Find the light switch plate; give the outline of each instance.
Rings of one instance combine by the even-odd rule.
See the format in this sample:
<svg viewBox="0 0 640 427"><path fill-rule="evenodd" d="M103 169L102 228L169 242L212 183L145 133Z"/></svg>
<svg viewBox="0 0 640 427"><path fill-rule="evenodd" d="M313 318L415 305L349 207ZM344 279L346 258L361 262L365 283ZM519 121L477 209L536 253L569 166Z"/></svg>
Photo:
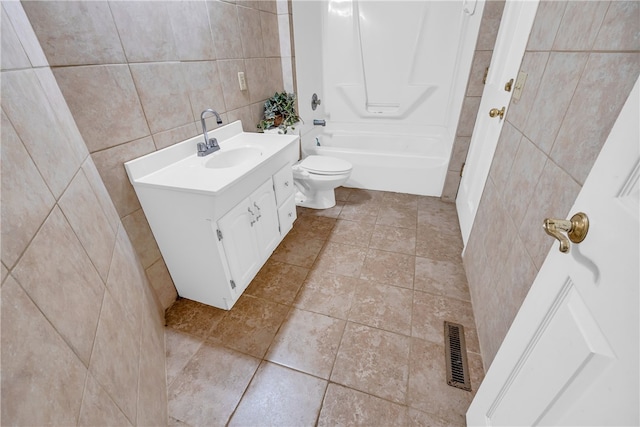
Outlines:
<svg viewBox="0 0 640 427"><path fill-rule="evenodd" d="M523 88L525 84L528 74L524 72L520 71L517 78L515 83L512 97L514 101L518 101L521 97Z"/></svg>

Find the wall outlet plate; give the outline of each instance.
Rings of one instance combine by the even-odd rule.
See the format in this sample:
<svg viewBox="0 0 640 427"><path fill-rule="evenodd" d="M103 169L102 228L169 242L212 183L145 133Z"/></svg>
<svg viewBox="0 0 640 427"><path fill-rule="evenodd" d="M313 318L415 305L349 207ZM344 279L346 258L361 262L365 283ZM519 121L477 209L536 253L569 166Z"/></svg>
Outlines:
<svg viewBox="0 0 640 427"><path fill-rule="evenodd" d="M247 85L246 81L245 74L244 72L238 72L238 79L240 90L243 91L247 90Z"/></svg>

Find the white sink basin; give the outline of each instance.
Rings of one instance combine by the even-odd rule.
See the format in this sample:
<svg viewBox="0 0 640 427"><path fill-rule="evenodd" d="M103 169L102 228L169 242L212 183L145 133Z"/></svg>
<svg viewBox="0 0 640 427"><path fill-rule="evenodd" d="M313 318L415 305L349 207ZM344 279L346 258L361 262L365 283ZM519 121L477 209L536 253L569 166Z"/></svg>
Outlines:
<svg viewBox="0 0 640 427"><path fill-rule="evenodd" d="M240 120L208 132L209 138L216 138L221 149L204 157L197 157L197 144L203 141L203 136L199 135L171 146L125 163L125 168L134 187L140 186L210 194L216 194L268 164L272 158L285 151L290 151L297 156L297 149L293 147L299 140L298 135L289 135L254 133L244 132Z"/></svg>
<svg viewBox="0 0 640 427"><path fill-rule="evenodd" d="M212 154L204 157L206 159L204 165L206 168L219 169L230 168L240 166L248 162L254 161L262 155L262 151L260 148L252 146L244 146L242 147L233 148L222 150L224 149L219 150Z"/></svg>

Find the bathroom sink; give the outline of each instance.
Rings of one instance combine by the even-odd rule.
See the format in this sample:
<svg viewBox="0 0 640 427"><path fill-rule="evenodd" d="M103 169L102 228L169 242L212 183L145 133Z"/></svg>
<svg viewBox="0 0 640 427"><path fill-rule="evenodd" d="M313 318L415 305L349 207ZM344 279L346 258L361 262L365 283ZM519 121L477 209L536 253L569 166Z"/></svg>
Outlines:
<svg viewBox="0 0 640 427"><path fill-rule="evenodd" d="M241 147L233 148L218 151L208 156L209 158L205 160L204 165L206 168L217 169L230 168L242 165L255 160L262 156L262 152L259 147L249 146L245 146Z"/></svg>
<svg viewBox="0 0 640 427"><path fill-rule="evenodd" d="M240 182L247 182L254 179L273 163L273 159L286 155L291 157L291 164L297 160L299 136L295 135L284 135L244 132L240 120L227 125L221 126L208 132L209 138L216 138L220 147L218 151L201 157L197 155L197 144L203 142L203 136L199 135L125 163L125 167L134 188L149 187L159 190L183 191L211 195L217 195L226 189Z"/></svg>

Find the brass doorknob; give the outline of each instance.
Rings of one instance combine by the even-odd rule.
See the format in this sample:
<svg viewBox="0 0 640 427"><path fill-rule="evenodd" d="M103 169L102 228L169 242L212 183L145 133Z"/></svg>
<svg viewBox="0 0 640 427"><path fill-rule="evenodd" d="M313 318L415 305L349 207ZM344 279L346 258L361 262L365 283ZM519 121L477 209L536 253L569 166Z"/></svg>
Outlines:
<svg viewBox="0 0 640 427"><path fill-rule="evenodd" d="M489 116L492 118L499 116L500 119L503 119L505 112L505 108L504 106L499 110L496 108L491 109L489 113Z"/></svg>
<svg viewBox="0 0 640 427"><path fill-rule="evenodd" d="M588 233L589 225L589 221L587 215L581 212L576 214L569 220L549 218L545 219L543 226L547 234L557 239L560 243L559 251L566 254L569 250L569 241L575 243L579 243L583 241ZM567 236L566 236L562 233L567 233Z"/></svg>

